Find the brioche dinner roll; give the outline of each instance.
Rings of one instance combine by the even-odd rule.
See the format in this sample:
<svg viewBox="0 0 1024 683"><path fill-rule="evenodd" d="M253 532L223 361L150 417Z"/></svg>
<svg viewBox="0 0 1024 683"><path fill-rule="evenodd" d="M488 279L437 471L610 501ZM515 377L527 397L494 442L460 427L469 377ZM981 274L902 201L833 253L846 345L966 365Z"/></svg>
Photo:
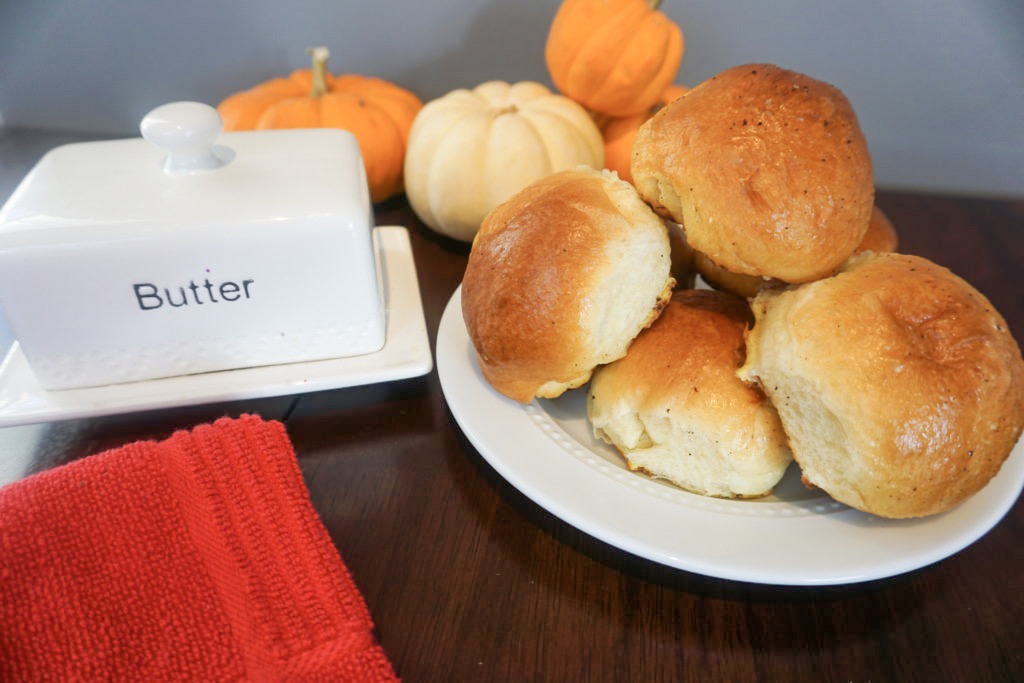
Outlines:
<svg viewBox="0 0 1024 683"><path fill-rule="evenodd" d="M746 301L722 292L703 290L678 290L658 319L633 342L624 358L596 370L589 387L587 411L595 436L615 446L623 455L630 470L640 470L695 493L726 498L763 496L771 492L792 460L777 413L758 389L739 380L735 373L744 356L743 334L752 317Z"/></svg>
<svg viewBox="0 0 1024 683"><path fill-rule="evenodd" d="M634 142L631 170L637 190L658 213L684 225L691 246L727 271L797 283L812 281L832 273L853 253L867 229L874 198L872 168L866 142L850 103L839 89L810 77L769 64L752 64L731 68L702 83L643 123Z"/></svg>
<svg viewBox="0 0 1024 683"><path fill-rule="evenodd" d="M685 232L682 226L672 221L666 221L671 252L671 273L676 282L676 288L693 288L697 273L695 261L696 254L686 241Z"/></svg>
<svg viewBox="0 0 1024 683"><path fill-rule="evenodd" d="M752 298L763 289L773 287L783 286L787 283L773 278L735 273L724 268L715 263L703 253L694 252L694 268L704 281L710 286L718 290L736 295L748 299Z"/></svg>
<svg viewBox="0 0 1024 683"><path fill-rule="evenodd" d="M747 298L753 298L762 289L781 286L785 284L780 280L730 272L712 261L703 253L693 252L693 267L706 283L715 288ZM896 251L898 244L898 236L892 223L882 210L875 206L872 211L867 231L854 253L861 253L865 251L886 252Z"/></svg>
<svg viewBox="0 0 1024 683"><path fill-rule="evenodd" d="M876 204L872 210L871 216L867 230L860 243L853 253L857 254L869 251L883 253L897 251L899 244L898 234L890 219Z"/></svg>
<svg viewBox="0 0 1024 683"><path fill-rule="evenodd" d="M836 276L783 291L767 289L752 302L756 321L747 338L747 360L738 373L743 380L758 382L777 408L804 480L849 506L884 517L903 518L929 515L949 510L977 492L996 474L1020 436L1024 419L1024 362L1003 318L983 295L953 273L921 257L867 252L852 258Z"/></svg>
<svg viewBox="0 0 1024 683"><path fill-rule="evenodd" d="M485 379L499 392L524 404L536 397L553 398L588 381L594 368L623 356L632 340L655 319L671 295L674 281L670 274L670 247L666 224L641 199L632 186L611 173L580 167L539 179L489 213L474 240L462 284L462 312Z"/></svg>

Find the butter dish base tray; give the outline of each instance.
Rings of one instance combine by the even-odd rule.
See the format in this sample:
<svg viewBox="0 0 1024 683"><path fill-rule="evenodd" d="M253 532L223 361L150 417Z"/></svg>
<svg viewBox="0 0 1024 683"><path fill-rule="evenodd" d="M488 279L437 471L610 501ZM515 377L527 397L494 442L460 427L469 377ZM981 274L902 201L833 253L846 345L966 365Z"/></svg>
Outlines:
<svg viewBox="0 0 1024 683"><path fill-rule="evenodd" d="M17 341L7 350L0 365L0 427L143 411L155 409L297 394L399 380L425 375L433 369L433 363L408 231L403 226L382 226L374 228L378 242L377 265L381 270L384 293L386 334L384 346L379 351L357 356L220 371L88 388L47 391L37 381Z"/></svg>

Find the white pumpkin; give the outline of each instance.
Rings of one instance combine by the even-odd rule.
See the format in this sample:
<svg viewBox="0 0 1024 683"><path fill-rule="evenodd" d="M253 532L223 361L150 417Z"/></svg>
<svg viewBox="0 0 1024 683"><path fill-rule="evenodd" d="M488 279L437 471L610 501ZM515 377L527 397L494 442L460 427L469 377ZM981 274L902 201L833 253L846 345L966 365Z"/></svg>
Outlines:
<svg viewBox="0 0 1024 683"><path fill-rule="evenodd" d="M491 80L472 89L458 89L427 103L417 115L411 127L404 165L406 195L415 214L433 230L462 241L471 241L489 211L532 182L557 171L584 165L599 169L603 167L604 148L601 133L585 109L565 96L555 94L542 84L525 80L514 84Z"/></svg>

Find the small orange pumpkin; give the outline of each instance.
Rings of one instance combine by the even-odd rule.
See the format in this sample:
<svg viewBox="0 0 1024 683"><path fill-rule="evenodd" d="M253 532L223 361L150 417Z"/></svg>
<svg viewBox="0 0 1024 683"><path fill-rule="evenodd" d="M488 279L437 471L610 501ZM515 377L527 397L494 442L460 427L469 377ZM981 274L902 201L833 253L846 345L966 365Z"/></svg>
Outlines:
<svg viewBox="0 0 1024 683"><path fill-rule="evenodd" d="M217 106L227 131L263 129L336 127L350 131L357 139L365 166L372 200L377 203L403 190L403 167L410 126L423 104L413 93L383 79L351 74L332 76L327 70L328 49L320 47L310 49L312 68L297 70L287 77L271 79L248 90L230 95Z"/></svg>
<svg viewBox="0 0 1024 683"><path fill-rule="evenodd" d="M607 119L600 125L605 149L605 168L616 171L621 179L632 183L632 176L630 168L633 143L641 125L663 107L686 93L688 89L684 86L673 84L666 89L657 103L642 114L625 117Z"/></svg>
<svg viewBox="0 0 1024 683"><path fill-rule="evenodd" d="M575 100L591 111L605 116L618 117L642 114L656 104L666 88L676 77L683 58L684 36L679 26L657 10L661 0L564 0L557 11L550 28L545 51L546 64L555 86L565 95Z"/></svg>

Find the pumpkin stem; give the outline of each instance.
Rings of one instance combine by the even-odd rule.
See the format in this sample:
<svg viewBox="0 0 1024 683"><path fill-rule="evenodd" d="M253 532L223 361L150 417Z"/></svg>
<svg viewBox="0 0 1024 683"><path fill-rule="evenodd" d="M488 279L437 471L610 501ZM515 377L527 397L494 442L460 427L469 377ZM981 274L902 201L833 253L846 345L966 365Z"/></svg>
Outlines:
<svg viewBox="0 0 1024 683"><path fill-rule="evenodd" d="M307 48L307 53L312 57L312 86L310 97L314 98L318 98L328 91L326 79L326 64L329 57L329 52L328 48L322 46Z"/></svg>
<svg viewBox="0 0 1024 683"><path fill-rule="evenodd" d="M654 11L658 10L663 0L647 0L647 3L650 7Z"/></svg>

